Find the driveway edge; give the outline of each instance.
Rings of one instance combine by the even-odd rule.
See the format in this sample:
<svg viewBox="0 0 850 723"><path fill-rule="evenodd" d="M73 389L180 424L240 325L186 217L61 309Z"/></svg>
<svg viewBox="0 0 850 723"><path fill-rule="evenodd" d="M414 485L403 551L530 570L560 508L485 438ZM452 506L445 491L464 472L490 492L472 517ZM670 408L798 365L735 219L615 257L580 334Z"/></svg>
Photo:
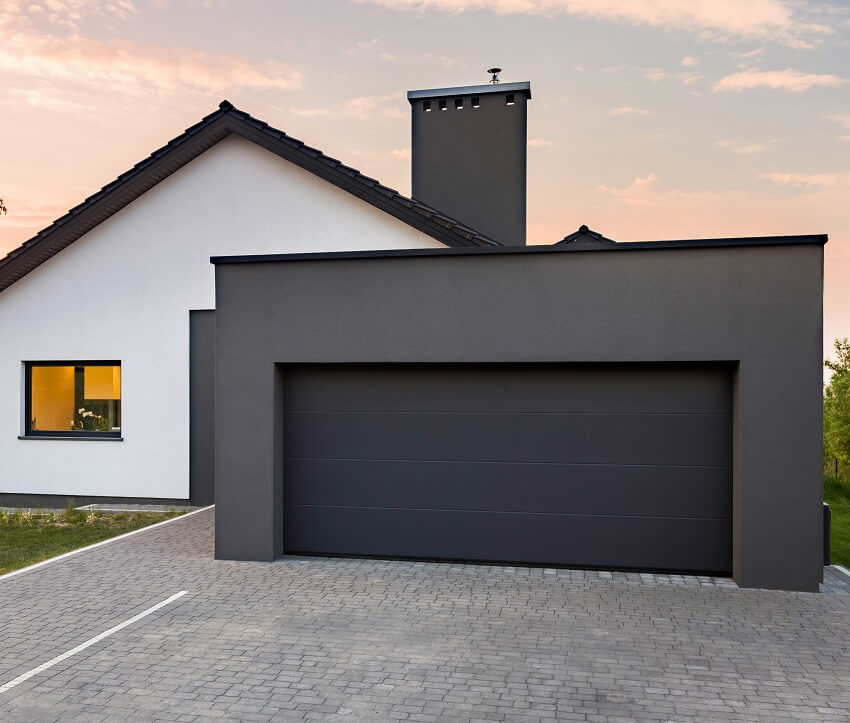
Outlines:
<svg viewBox="0 0 850 723"><path fill-rule="evenodd" d="M214 504L203 508L129 532L83 547L62 554L4 574L0 575L0 582L11 577L28 572L52 563L101 546L127 538L134 535L139 534L152 529L188 518L199 513L207 511L215 507Z"/></svg>

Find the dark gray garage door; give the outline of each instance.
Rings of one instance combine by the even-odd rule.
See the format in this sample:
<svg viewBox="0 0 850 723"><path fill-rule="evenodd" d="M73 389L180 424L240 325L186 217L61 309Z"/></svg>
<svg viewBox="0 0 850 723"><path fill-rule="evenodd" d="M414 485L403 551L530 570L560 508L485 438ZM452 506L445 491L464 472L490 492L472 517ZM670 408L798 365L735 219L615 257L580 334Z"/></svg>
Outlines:
<svg viewBox="0 0 850 723"><path fill-rule="evenodd" d="M604 365L315 365L286 367L284 393L284 548L288 552L437 558L725 572L731 569L731 382L728 370L703 366Z"/></svg>

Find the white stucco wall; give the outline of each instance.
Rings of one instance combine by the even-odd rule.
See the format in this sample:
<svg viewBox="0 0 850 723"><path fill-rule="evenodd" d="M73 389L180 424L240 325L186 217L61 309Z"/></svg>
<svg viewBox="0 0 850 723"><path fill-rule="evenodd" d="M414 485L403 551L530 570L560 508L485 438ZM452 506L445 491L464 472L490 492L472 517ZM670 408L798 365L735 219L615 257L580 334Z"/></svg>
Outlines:
<svg viewBox="0 0 850 723"><path fill-rule="evenodd" d="M438 242L343 191L239 137L231 135L0 294L0 493L10 493L188 498L189 491L189 309L214 308L214 274L208 258L214 255L441 247ZM120 359L122 366L122 442L71 440L18 440L23 431L23 362L53 360L82 361Z"/></svg>

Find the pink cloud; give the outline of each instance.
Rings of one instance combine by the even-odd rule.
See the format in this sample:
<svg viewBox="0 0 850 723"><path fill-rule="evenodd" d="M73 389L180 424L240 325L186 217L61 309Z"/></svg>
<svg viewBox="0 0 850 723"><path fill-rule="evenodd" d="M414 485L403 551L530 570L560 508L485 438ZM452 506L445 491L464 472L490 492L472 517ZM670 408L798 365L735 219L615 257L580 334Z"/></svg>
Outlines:
<svg viewBox="0 0 850 723"><path fill-rule="evenodd" d="M62 39L52 36L33 35L17 32L8 37L0 48L0 69L6 74L6 84L15 76L133 94L155 91L171 94L186 90L199 90L216 93L235 87L291 89L301 87L303 80L302 74L290 66L274 62L254 62L236 56L138 45L127 41L102 44L88 41L78 37Z"/></svg>
<svg viewBox="0 0 850 723"><path fill-rule="evenodd" d="M839 87L849 81L832 74L807 74L790 68L780 71L765 71L747 70L726 76L713 85L713 91L739 91L758 88L765 88L783 90L797 93L806 91L813 87Z"/></svg>
<svg viewBox="0 0 850 723"><path fill-rule="evenodd" d="M810 47L814 38L833 32L830 27L806 22L799 17L792 6L780 0L690 0L686 2L679 0L358 0L358 2L376 4L393 9L418 11L435 10L454 13L467 11L488 10L501 14L548 14L563 13L603 20L658 27L668 29L696 31L711 37L721 36L760 37L776 40L797 47Z"/></svg>
<svg viewBox="0 0 850 723"><path fill-rule="evenodd" d="M610 108L609 114L617 116L628 115L639 115L637 116L652 115L651 111L639 108L627 106L623 106L619 107Z"/></svg>
<svg viewBox="0 0 850 723"><path fill-rule="evenodd" d="M773 141L761 142L747 142L727 140L720 140L715 143L716 147L730 150L737 154L746 155L756 154L766 151L770 146Z"/></svg>
<svg viewBox="0 0 850 723"><path fill-rule="evenodd" d="M0 88L8 95L17 92L33 104L43 107L60 102L58 96L69 91L115 92L124 95L143 95L149 93L174 94L185 91L199 91L219 94L230 88L276 89L293 89L303 86L303 75L291 65L269 61L256 61L229 54L139 44L128 41L98 42L62 30L59 35L37 31L30 18L35 15L73 29L77 21L86 15L106 15L124 20L135 13L135 7L126 0L99 2L92 0L43 0L25 7L14 0L4 0L0 15Z"/></svg>
<svg viewBox="0 0 850 723"><path fill-rule="evenodd" d="M789 186L824 188L833 188L841 186L850 186L850 172L829 172L808 174L796 172L772 172L759 175L760 177L771 181L777 184Z"/></svg>

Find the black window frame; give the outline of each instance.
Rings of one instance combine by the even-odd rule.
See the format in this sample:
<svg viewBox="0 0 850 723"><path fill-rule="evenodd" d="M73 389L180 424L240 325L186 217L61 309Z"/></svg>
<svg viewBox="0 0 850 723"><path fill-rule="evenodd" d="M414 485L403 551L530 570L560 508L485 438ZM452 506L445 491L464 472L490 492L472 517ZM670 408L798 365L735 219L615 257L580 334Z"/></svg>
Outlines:
<svg viewBox="0 0 850 723"><path fill-rule="evenodd" d="M116 366L121 367L121 362L117 360L53 360L49 361L25 361L24 408L24 433L18 439L64 439L105 440L122 440L123 426L123 403L121 407L121 430L116 431L83 430L75 431L35 430L31 429L32 421L32 367L63 367ZM122 388L123 386L123 371L122 373ZM118 400L121 405L122 400Z"/></svg>

